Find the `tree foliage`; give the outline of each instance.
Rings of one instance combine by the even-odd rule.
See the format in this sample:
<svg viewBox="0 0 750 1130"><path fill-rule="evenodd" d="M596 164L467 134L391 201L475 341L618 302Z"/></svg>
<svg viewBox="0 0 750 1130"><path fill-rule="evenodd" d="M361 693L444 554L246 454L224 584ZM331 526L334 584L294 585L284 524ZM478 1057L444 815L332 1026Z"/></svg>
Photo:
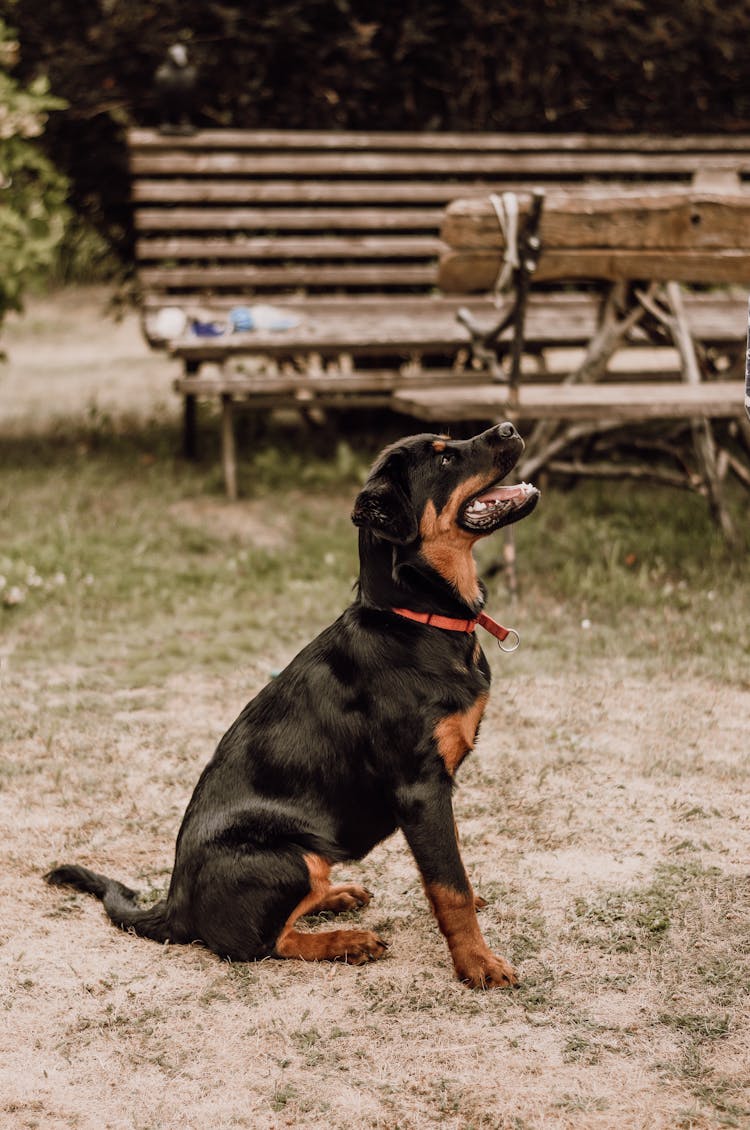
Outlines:
<svg viewBox="0 0 750 1130"><path fill-rule="evenodd" d="M163 0L1 0L19 27L27 76L49 74L54 89L68 100L71 109L52 123L46 137L49 150L73 178L78 208L104 225L115 242L126 248L130 215L123 126L159 122L152 77L171 42L184 41L201 71L196 120L206 126L319 128L709 132L750 130L750 93L745 56L750 35L750 6L743 0L614 0L602 5L583 0L337 0Z"/></svg>
<svg viewBox="0 0 750 1130"><path fill-rule="evenodd" d="M36 141L43 131L48 111L62 108L66 103L50 96L47 78L37 77L24 89L10 73L17 59L17 45L4 22L0 18L0 324L9 309L19 309L23 293L31 279L42 274L52 264L57 247L64 234L67 215L67 182L43 153Z"/></svg>

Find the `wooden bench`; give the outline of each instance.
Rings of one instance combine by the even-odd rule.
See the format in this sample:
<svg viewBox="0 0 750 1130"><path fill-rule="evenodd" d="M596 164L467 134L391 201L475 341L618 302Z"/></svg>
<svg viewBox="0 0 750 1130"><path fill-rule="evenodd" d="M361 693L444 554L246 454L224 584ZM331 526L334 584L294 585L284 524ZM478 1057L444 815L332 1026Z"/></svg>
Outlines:
<svg viewBox="0 0 750 1130"><path fill-rule="evenodd" d="M641 188L619 193L597 190L527 195L515 201L520 215L518 260L501 324L515 322L516 333L505 368L498 363L497 330L474 328L475 348L492 380L445 390L400 390L393 398L399 409L439 422L486 417L533 421L519 474L530 477L545 465L575 474L645 477L694 488L705 494L726 537L732 538L732 525L722 497L722 479L729 468L750 487L750 468L728 448L718 448L709 421L719 418L734 419L750 453L750 434L744 405L745 315L740 313L734 331L735 341L721 352L724 374L689 320L681 283L703 285L742 284L744 301L750 284L750 196L679 189L653 192ZM593 283L600 289L600 315L579 364L558 381L526 383L519 361L527 347L523 300L532 276L535 283ZM445 292L489 291L508 257L509 237L499 220L497 199L468 198L455 200L446 211L441 233L447 246L440 263L439 284ZM655 419L690 421L698 470L686 463L668 470L630 463L564 459L567 451L580 449L582 441L630 423L645 424ZM680 364L674 379L654 378L645 365L641 373L635 364L628 382L602 383L616 354L632 345L672 346Z"/></svg>
<svg viewBox="0 0 750 1130"><path fill-rule="evenodd" d="M426 133L419 134L210 130L183 136L135 128L128 137L137 238L136 253L145 332L152 346L167 348L185 367L175 386L185 402L185 452L196 452L196 398L214 398L222 404L222 458L228 494L237 495L233 414L236 403L249 400L258 409L290 404L304 409L389 404L405 390L459 387L472 377L469 330L455 318L464 301L437 291L440 222L446 205L454 198L541 184L548 188L593 183L619 189L626 183L647 183L656 192L689 185L696 176L750 179L750 136L676 138ZM585 347L596 327L598 302L592 293L559 292L532 294L524 324L528 349ZM244 332L212 337L164 332L164 308L179 307L190 325L224 323L231 308L269 304L296 318L294 329ZM736 344L741 296L714 294L686 297L687 319L699 339L719 348ZM487 297L472 304L477 317L493 318L494 304Z"/></svg>

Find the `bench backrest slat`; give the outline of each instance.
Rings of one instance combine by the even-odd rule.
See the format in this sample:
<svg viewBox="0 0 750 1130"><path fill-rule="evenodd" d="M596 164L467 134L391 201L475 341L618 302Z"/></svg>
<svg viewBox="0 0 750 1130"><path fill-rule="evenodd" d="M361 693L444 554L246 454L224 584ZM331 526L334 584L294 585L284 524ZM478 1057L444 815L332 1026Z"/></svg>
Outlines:
<svg viewBox="0 0 750 1130"><path fill-rule="evenodd" d="M145 177L134 182L132 196L135 203L178 204L182 203L281 204L324 204L399 203L444 205L456 196L457 181L399 180L361 180L261 179L257 180L232 178L223 179L183 178L156 179ZM460 182L461 194L474 188L477 193L486 192L487 184L478 179L473 186L470 179Z"/></svg>
<svg viewBox="0 0 750 1130"><path fill-rule="evenodd" d="M287 208L263 208L205 209L184 207L167 210L138 209L135 216L137 229L146 231L219 230L232 231L289 229L318 236L321 232L360 229L378 232L384 230L426 230L437 233L442 216L442 210L438 208L399 209L390 207L346 210L323 207L316 209L291 207Z"/></svg>
<svg viewBox="0 0 750 1130"><path fill-rule="evenodd" d="M361 150L377 149L438 151L459 150L525 152L539 150L546 152L563 151L645 152L682 153L688 150L708 154L719 151L750 153L750 134L690 135L553 133L429 132L316 130L243 130L223 129L199 131L177 139L172 135L149 129L134 128L129 131L128 142L131 149L144 150L179 148L186 150L236 149Z"/></svg>
<svg viewBox="0 0 750 1130"><path fill-rule="evenodd" d="M307 239L301 245L297 237L293 236L204 240L200 238L177 237L143 240L137 244L137 253L141 259L193 259L203 256L215 259L243 260L250 258L259 260L299 258L313 259L402 258L432 258L439 253L443 246L440 240L431 236L402 236L324 237Z"/></svg>
<svg viewBox="0 0 750 1130"><path fill-rule="evenodd" d="M701 251L667 254L662 251L635 251L624 249L553 250L542 254L534 277L539 282L624 281L671 281L708 285L750 284L750 251ZM451 251L440 260L439 285L448 294L488 293L493 290L501 265L500 257L487 252L473 251Z"/></svg>
<svg viewBox="0 0 750 1130"><path fill-rule="evenodd" d="M254 291L272 288L283 289L303 287L336 289L343 286L372 289L411 286L426 288L434 283L435 269L432 263L425 266L411 266L398 263L387 266L356 264L337 266L306 265L302 264L263 267L242 265L200 266L192 268L142 268L140 275L143 285L163 290L175 288L192 292L209 291L231 287L238 288L247 287Z"/></svg>
<svg viewBox="0 0 750 1130"><path fill-rule="evenodd" d="M134 175L183 175L187 174L229 176L244 175L337 176L445 176L447 163L453 175L492 178L510 176L540 177L589 176L636 175L640 177L669 174L688 176L700 170L706 161L705 154L689 152L671 154L649 153L504 153L396 154L374 151L346 153L339 152L279 154L209 153L160 152L136 156L131 164ZM750 173L750 160L745 156L730 154L712 154L711 163L714 168L736 170L741 174Z"/></svg>

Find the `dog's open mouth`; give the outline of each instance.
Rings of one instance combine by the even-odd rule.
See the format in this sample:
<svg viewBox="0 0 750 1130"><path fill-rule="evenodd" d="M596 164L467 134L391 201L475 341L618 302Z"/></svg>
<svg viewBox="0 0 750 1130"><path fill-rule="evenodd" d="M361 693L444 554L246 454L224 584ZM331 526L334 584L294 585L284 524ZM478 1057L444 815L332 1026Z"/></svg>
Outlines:
<svg viewBox="0 0 750 1130"><path fill-rule="evenodd" d="M532 484L523 482L515 485L494 485L468 501L461 511L460 524L469 531L487 533L525 517L535 506L541 494Z"/></svg>

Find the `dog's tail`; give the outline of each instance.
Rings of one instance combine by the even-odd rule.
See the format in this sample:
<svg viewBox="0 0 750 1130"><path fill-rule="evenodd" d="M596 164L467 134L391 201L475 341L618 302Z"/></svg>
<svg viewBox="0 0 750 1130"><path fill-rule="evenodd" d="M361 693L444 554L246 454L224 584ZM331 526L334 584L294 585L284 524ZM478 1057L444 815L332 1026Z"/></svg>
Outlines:
<svg viewBox="0 0 750 1130"><path fill-rule="evenodd" d="M137 893L118 881L104 876L83 867L75 865L63 865L52 870L43 877L52 886L69 886L82 892L89 893L101 900L105 910L112 922L124 930L131 930L138 935L161 942L172 941L166 911L168 906L165 899L148 908L141 908L136 905Z"/></svg>

